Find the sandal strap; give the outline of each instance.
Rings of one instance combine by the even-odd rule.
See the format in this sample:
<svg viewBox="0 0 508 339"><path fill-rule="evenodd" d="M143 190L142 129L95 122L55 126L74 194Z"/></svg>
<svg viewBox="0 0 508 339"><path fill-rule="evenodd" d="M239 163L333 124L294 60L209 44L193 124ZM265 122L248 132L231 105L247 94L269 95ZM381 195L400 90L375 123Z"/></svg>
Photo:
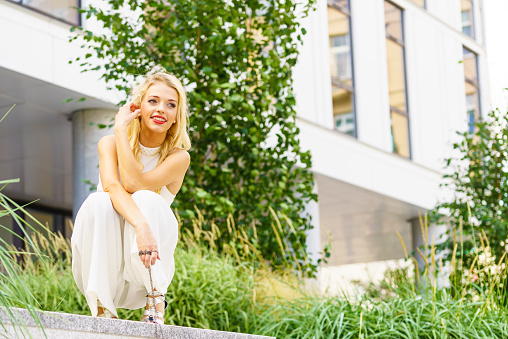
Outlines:
<svg viewBox="0 0 508 339"><path fill-rule="evenodd" d="M155 312L155 317L164 318L164 314L162 312L156 311ZM148 316L152 315L151 311L149 310L145 310L143 314L143 316Z"/></svg>
<svg viewBox="0 0 508 339"><path fill-rule="evenodd" d="M112 312L102 305L102 304L98 299L97 302L97 306L98 308L102 308L103 312L102 314L98 315L97 316L97 317L108 318L117 318Z"/></svg>
<svg viewBox="0 0 508 339"><path fill-rule="evenodd" d="M103 309L103 313L99 315L97 315L97 317L108 318L116 318L114 319L118 318L112 313L108 310L107 309Z"/></svg>
<svg viewBox="0 0 508 339"><path fill-rule="evenodd" d="M162 325L164 325L164 321L159 318L156 317L152 320L154 321L150 321L148 317L142 320L142 322L147 323L152 323Z"/></svg>
<svg viewBox="0 0 508 339"><path fill-rule="evenodd" d="M146 298L146 304L151 305L153 301L155 306L161 303L165 303L164 309L166 309L168 305L167 301L165 300L164 295L160 294L161 295L155 295L155 297L150 296L152 295L147 295Z"/></svg>

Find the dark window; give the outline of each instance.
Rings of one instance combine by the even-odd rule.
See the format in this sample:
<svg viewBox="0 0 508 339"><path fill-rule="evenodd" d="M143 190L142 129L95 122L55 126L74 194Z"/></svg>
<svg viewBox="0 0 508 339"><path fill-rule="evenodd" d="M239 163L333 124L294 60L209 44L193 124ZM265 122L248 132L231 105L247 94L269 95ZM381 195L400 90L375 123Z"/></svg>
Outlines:
<svg viewBox="0 0 508 339"><path fill-rule="evenodd" d="M338 131L357 137L356 128L354 102L353 69L352 61L351 32L349 2L346 0L330 0L328 3L328 20L330 51L330 61L334 127Z"/></svg>
<svg viewBox="0 0 508 339"><path fill-rule="evenodd" d="M470 132L474 133L474 124L480 117L480 98L478 78L478 68L477 55L470 50L464 47L463 50L463 61L465 82L466 116L468 123Z"/></svg>
<svg viewBox="0 0 508 339"><path fill-rule="evenodd" d="M32 204L24 209L43 225L51 231L56 233L60 232L65 237L70 238L72 232L70 224L72 220L72 211L61 210ZM5 211L0 211L0 238L7 243L13 245L17 248L26 249L24 242L25 237L23 232L13 216L9 214L5 214ZM46 231L42 227L29 217L25 216L20 210L15 213L30 226L25 225L22 220L20 222L29 235L33 235L34 231L40 232L41 234L46 235ZM22 202L17 202L20 206L28 203L24 201Z"/></svg>
<svg viewBox="0 0 508 339"><path fill-rule="evenodd" d="M59 20L72 25L79 26L80 24L80 15L77 10L80 6L80 0L8 0L10 1L31 9Z"/></svg>
<svg viewBox="0 0 508 339"><path fill-rule="evenodd" d="M461 18L462 32L468 36L474 39L475 37L474 31L473 8L473 0L461 0Z"/></svg>
<svg viewBox="0 0 508 339"><path fill-rule="evenodd" d="M384 4L386 39L387 62L389 93L389 97L391 124L392 152L393 152L405 157L410 158L410 150L409 119L407 105L407 96L405 66L404 38L402 20L402 9L385 0Z"/></svg>
<svg viewBox="0 0 508 339"><path fill-rule="evenodd" d="M411 1L418 5L424 8L426 8L426 1L424 0L413 0Z"/></svg>

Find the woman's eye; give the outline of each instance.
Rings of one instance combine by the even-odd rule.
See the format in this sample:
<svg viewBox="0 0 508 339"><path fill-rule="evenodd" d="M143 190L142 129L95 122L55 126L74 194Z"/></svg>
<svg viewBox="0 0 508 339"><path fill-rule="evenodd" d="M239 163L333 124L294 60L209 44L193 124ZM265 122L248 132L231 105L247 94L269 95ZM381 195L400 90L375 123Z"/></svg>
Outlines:
<svg viewBox="0 0 508 339"><path fill-rule="evenodd" d="M156 103L156 100L155 99L151 99L147 101L150 103Z"/></svg>
<svg viewBox="0 0 508 339"><path fill-rule="evenodd" d="M172 108L175 108L177 106L173 103L169 103L168 106Z"/></svg>

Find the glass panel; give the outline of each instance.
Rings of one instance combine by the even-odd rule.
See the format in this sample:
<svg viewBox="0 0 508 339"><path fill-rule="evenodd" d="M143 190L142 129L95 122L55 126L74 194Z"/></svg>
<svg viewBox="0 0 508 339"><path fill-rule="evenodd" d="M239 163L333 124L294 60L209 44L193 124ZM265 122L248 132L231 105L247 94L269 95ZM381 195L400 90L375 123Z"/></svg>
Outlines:
<svg viewBox="0 0 508 339"><path fill-rule="evenodd" d="M409 146L408 121L407 117L396 112L392 111L391 114L392 143L393 148L393 152L406 157L410 157Z"/></svg>
<svg viewBox="0 0 508 339"><path fill-rule="evenodd" d="M467 115L468 129L470 133L474 133L474 124L476 119L478 103L477 97L478 98L476 91L473 91L472 94L466 94L466 107Z"/></svg>
<svg viewBox="0 0 508 339"><path fill-rule="evenodd" d="M23 0L22 3L24 5L38 10L70 23L77 25L79 24L79 14L76 9L71 7L79 7L79 0Z"/></svg>
<svg viewBox="0 0 508 339"><path fill-rule="evenodd" d="M13 236L11 232L8 230L12 230L12 224L13 222L11 214L0 217L0 239L2 239L9 244L13 244ZM4 246L3 242L1 246ZM4 211L3 209L2 212Z"/></svg>
<svg viewBox="0 0 508 339"><path fill-rule="evenodd" d="M466 48L463 48L463 55L464 73L466 80L467 80L473 83L477 86L477 61L476 54Z"/></svg>
<svg viewBox="0 0 508 339"><path fill-rule="evenodd" d="M37 210L26 208L27 212L29 213L37 220L43 225L50 230L53 231L54 221L53 213L44 212ZM47 236L47 231L31 219L29 218L25 218L27 223L32 226L34 230L31 229L27 230L30 235L32 235L37 231Z"/></svg>
<svg viewBox="0 0 508 339"><path fill-rule="evenodd" d="M392 143L392 151L405 157L410 157L410 153L406 95L406 81L403 40L402 23L402 10L388 2L385 1L385 14L387 66L388 76L389 101L390 107Z"/></svg>
<svg viewBox="0 0 508 339"><path fill-rule="evenodd" d="M356 134L355 127L353 85L350 29L349 16L333 7L328 7L328 21L330 48L330 65L331 75L334 124L336 130L355 136Z"/></svg>
<svg viewBox="0 0 508 339"><path fill-rule="evenodd" d="M468 124L469 132L474 133L474 125L475 121L479 119L480 115L480 111L478 78L477 59L477 55L473 52L463 47L463 59L465 83L466 107L466 117Z"/></svg>
<svg viewBox="0 0 508 339"><path fill-rule="evenodd" d="M331 8L328 8L328 17L330 41L330 52L331 70L332 78L345 83L349 86L352 86L351 76L352 72L351 57L351 50L349 34L349 17L335 9Z"/></svg>
<svg viewBox="0 0 508 339"><path fill-rule="evenodd" d="M389 39L386 39L387 52L388 74L389 96L390 106L395 107L400 110L406 112L406 90L405 85L404 52L402 46Z"/></svg>
<svg viewBox="0 0 508 339"><path fill-rule="evenodd" d="M355 136L355 126L352 99L352 94L347 91L338 89L332 93L333 99L333 110L335 129L353 136Z"/></svg>
<svg viewBox="0 0 508 339"><path fill-rule="evenodd" d="M333 4L338 6L344 10L347 11L349 10L349 0L331 0L331 1Z"/></svg>
<svg viewBox="0 0 508 339"><path fill-rule="evenodd" d="M413 2L420 6L425 8L425 0L412 0L412 2Z"/></svg>
<svg viewBox="0 0 508 339"><path fill-rule="evenodd" d="M473 22L473 5L472 0L461 0L461 18L462 32L472 38L474 38Z"/></svg>
<svg viewBox="0 0 508 339"><path fill-rule="evenodd" d="M345 82L350 86L352 85L351 58L349 39L349 35L338 35L330 37L331 43L330 49L331 55L331 74L333 79L339 81Z"/></svg>
<svg viewBox="0 0 508 339"><path fill-rule="evenodd" d="M349 0L334 0L334 2L335 2L340 5L340 6L344 8L349 9Z"/></svg>
<svg viewBox="0 0 508 339"><path fill-rule="evenodd" d="M402 28L402 13L401 9L397 7L392 4L385 1L384 4L385 22L386 36L391 37L401 42L403 41Z"/></svg>

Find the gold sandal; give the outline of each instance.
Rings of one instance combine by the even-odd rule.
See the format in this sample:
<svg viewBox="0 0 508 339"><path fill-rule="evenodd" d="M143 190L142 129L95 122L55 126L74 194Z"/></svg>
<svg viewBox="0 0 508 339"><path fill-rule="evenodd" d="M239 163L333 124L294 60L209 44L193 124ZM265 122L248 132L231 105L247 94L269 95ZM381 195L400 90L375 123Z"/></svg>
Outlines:
<svg viewBox="0 0 508 339"><path fill-rule="evenodd" d="M143 322L152 323L156 323L164 326L164 313L156 310L156 305L161 304L159 303L164 303L164 309L166 309L168 305L167 301L165 299L163 294L157 291L155 291L154 295L146 295L146 304L149 305L149 309L145 309L144 314L143 312L143 317L147 317L140 320Z"/></svg>
<svg viewBox="0 0 508 339"><path fill-rule="evenodd" d="M118 319L115 315L102 305L102 304L98 299L97 301L97 307L102 309L103 313L97 315L97 317L108 318Z"/></svg>

